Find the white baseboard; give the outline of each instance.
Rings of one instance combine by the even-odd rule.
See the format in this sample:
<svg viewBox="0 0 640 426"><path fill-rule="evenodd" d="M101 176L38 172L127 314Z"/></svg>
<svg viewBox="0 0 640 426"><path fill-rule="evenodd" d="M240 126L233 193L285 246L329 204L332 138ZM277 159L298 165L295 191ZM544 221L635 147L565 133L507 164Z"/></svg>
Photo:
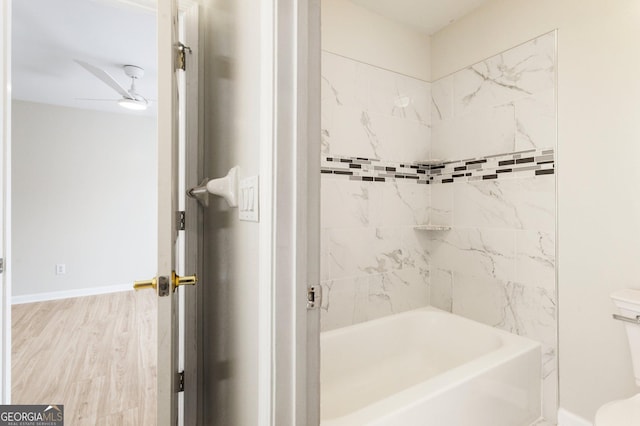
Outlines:
<svg viewBox="0 0 640 426"><path fill-rule="evenodd" d="M128 284L125 284L109 286L80 289L69 290L16 296L12 296L12 304L21 304L62 299L98 295L132 290L132 284Z"/></svg>
<svg viewBox="0 0 640 426"><path fill-rule="evenodd" d="M593 423L570 412L562 408L558 409L558 426L593 426Z"/></svg>

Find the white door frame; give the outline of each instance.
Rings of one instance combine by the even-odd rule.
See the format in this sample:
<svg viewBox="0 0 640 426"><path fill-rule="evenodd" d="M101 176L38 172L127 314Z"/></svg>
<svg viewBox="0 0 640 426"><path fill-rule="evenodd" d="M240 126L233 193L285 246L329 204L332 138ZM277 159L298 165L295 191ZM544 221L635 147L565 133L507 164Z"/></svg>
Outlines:
<svg viewBox="0 0 640 426"><path fill-rule="evenodd" d="M274 108L273 169L273 247L278 247L273 253L274 298L269 301L274 325L273 331L275 350L273 389L273 425L318 425L320 421L319 344L320 309L306 310L307 286L319 285L320 209L320 0L274 0L274 79L273 104Z"/></svg>
<svg viewBox="0 0 640 426"><path fill-rule="evenodd" d="M0 116L0 123L2 130L2 144L0 182L2 194L0 212L2 223L0 242L0 258L4 259L4 271L2 275L2 288L0 292L0 382L0 404L7 404L11 402L11 272L10 264L11 254L11 15L12 0L4 0L0 8L0 49L2 53L2 62L0 70L0 91L1 95Z"/></svg>

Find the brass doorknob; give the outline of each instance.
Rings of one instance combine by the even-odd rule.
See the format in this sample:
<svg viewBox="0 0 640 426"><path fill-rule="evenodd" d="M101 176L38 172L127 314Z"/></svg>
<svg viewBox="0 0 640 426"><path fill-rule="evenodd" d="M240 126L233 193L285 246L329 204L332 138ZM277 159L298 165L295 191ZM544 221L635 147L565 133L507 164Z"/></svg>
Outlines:
<svg viewBox="0 0 640 426"><path fill-rule="evenodd" d="M135 291L146 289L156 289L157 287L157 280L158 279L154 278L150 280L134 281L133 287Z"/></svg>
<svg viewBox="0 0 640 426"><path fill-rule="evenodd" d="M187 276L181 277L172 272L171 282L173 291L180 286L185 285L194 285L199 281L196 275ZM133 286L134 290L153 289L157 289L157 278L154 278L150 280L135 281Z"/></svg>
<svg viewBox="0 0 640 426"><path fill-rule="evenodd" d="M190 276L179 277L173 271L172 276L173 286L174 290L180 286L183 285L194 285L198 282L198 278L195 274Z"/></svg>

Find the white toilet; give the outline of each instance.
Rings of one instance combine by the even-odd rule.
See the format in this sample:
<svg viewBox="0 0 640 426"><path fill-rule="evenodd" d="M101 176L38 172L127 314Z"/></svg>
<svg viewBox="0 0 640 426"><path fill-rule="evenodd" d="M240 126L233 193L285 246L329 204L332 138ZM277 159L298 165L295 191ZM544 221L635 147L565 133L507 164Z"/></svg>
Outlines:
<svg viewBox="0 0 640 426"><path fill-rule="evenodd" d="M630 398L623 400L613 401L604 405L597 411L594 426L621 426L640 425L640 393ZM640 290L626 289L614 292L611 296L615 305L618 307L620 316L634 320L640 315ZM636 384L640 387L640 325L624 321L632 357L632 361Z"/></svg>

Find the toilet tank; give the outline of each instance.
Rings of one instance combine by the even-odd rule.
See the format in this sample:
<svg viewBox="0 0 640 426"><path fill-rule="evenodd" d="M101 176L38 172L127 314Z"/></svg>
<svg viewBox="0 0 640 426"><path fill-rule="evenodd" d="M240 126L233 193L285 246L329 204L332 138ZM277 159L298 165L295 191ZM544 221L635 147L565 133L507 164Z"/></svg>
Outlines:
<svg viewBox="0 0 640 426"><path fill-rule="evenodd" d="M640 290L632 289L624 289L615 292L610 296L617 307L620 315L632 319L636 319L640 314ZM640 325L633 324L628 322L624 322L628 339L631 355L636 385L640 387Z"/></svg>

